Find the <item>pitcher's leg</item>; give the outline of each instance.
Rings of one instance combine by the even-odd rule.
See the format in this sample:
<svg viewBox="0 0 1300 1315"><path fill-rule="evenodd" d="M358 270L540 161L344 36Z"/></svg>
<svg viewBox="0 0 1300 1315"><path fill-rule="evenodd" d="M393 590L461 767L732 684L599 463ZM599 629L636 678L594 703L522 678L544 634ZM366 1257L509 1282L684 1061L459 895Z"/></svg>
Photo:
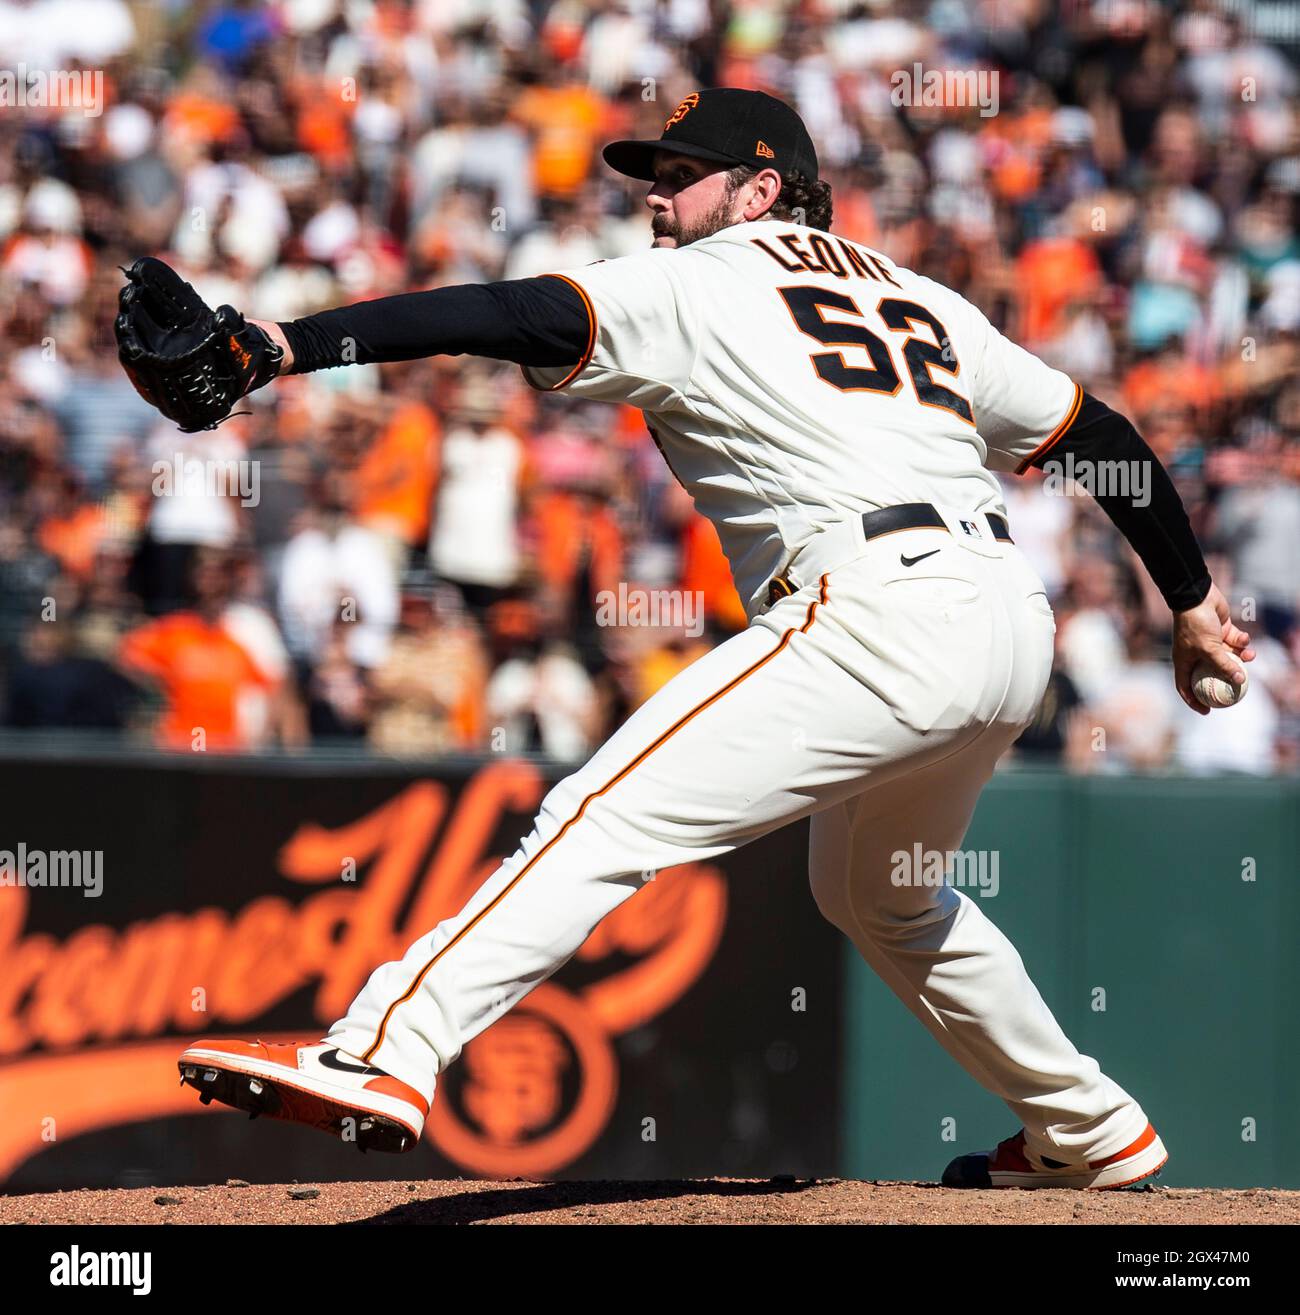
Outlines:
<svg viewBox="0 0 1300 1315"><path fill-rule="evenodd" d="M532 832L461 910L414 943L401 960L379 966L327 1039L431 1097L435 1075L458 1056L463 1046L571 957L598 922L641 887L649 874L681 862L715 857L861 787L863 755L892 724L877 698L821 652L815 632L817 598L782 608L793 623L783 632L756 625L700 658L638 711L587 764L548 793Z"/></svg>
<svg viewBox="0 0 1300 1315"><path fill-rule="evenodd" d="M1136 1102L1069 1041L1032 982L1016 949L973 899L950 885L894 884L895 854L914 855L914 846L943 853L959 849L977 799L1001 747L982 743L897 785L886 785L818 814L811 823L810 874L814 895L823 914L851 938L865 960L975 1080L1007 1102L1025 1127L1027 1144L1040 1154L1073 1162L1104 1157L1130 1144L1146 1127L1146 1116Z"/></svg>

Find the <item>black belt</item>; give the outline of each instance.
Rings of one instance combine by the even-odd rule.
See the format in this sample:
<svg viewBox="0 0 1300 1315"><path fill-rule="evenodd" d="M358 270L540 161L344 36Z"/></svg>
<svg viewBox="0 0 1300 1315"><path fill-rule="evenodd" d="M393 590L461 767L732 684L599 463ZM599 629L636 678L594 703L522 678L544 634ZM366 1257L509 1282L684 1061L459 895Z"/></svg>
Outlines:
<svg viewBox="0 0 1300 1315"><path fill-rule="evenodd" d="M934 506L928 503L915 503L897 505L862 514L862 520L865 538L870 539L905 529L928 528L948 529L947 523ZM1006 519L995 513L986 513L985 517L995 539L1008 543L1013 542ZM982 537L977 521L973 518L959 522L963 527L970 526L968 532L973 537Z"/></svg>
<svg viewBox="0 0 1300 1315"><path fill-rule="evenodd" d="M935 528L951 532L947 523L935 507L927 502L895 505L863 514L862 521L865 539L869 540L901 530L924 528ZM795 589L787 577L783 575L769 581L768 600L769 606L794 593ZM1006 519L996 513L983 513L995 540L1013 543ZM973 515L969 520L959 520L959 524L973 537L983 537Z"/></svg>

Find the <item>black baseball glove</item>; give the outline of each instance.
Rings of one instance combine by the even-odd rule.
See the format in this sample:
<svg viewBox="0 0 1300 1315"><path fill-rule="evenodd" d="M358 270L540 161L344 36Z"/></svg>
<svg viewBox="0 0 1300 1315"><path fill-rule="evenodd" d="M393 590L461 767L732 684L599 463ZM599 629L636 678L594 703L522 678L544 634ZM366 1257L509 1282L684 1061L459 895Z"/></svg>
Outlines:
<svg viewBox="0 0 1300 1315"><path fill-rule="evenodd" d="M187 433L214 428L230 415L236 400L276 377L284 353L259 326L247 324L243 316L227 304L212 311L193 288L163 261L145 256L124 271L128 281L119 294L119 311L114 327L122 366L142 397Z"/></svg>

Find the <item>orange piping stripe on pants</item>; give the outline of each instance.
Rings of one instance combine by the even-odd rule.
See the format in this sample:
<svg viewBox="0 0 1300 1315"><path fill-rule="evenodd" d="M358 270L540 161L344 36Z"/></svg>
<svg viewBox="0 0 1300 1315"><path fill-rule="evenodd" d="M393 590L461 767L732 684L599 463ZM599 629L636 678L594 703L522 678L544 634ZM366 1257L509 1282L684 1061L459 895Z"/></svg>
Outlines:
<svg viewBox="0 0 1300 1315"><path fill-rule="evenodd" d="M359 1058L368 1064L384 1041L387 1027L395 1010L413 996L428 973L446 952L451 949L506 897L531 869L582 817L589 804L612 788L691 720L768 663L782 651L796 633L806 633L812 624L818 607L826 602L829 576L823 575L820 581L819 597L810 604L805 621L800 627L787 630L776 648L682 717L600 788L587 796L574 814L488 905L429 960L404 994L390 1005L383 1018L376 1038Z"/></svg>

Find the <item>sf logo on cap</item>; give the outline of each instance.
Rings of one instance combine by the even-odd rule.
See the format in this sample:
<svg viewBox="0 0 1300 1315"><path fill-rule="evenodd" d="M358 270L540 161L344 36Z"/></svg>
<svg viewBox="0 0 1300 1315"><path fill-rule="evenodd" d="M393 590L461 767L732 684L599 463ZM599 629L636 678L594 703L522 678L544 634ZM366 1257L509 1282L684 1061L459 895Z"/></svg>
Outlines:
<svg viewBox="0 0 1300 1315"><path fill-rule="evenodd" d="M699 93L691 93L680 102L672 114L666 121L664 127L664 132L674 124L681 121L689 111L699 104Z"/></svg>

